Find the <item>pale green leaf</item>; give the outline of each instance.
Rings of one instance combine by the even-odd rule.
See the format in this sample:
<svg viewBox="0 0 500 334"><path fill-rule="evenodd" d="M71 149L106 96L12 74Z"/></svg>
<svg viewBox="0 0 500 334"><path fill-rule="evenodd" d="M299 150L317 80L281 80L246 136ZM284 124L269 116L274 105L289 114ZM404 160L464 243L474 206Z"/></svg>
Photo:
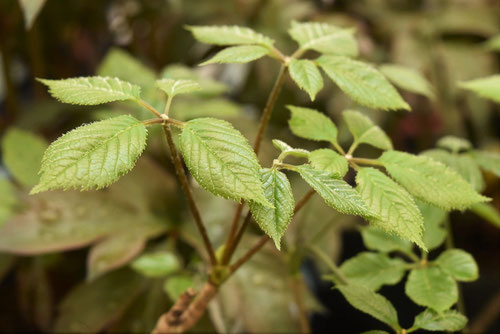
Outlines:
<svg viewBox="0 0 500 334"><path fill-rule="evenodd" d="M22 8L25 23L25 27L28 31L29 30L33 24L36 18L45 4L47 0L18 0L21 8Z"/></svg>
<svg viewBox="0 0 500 334"><path fill-rule="evenodd" d="M488 203L477 203L471 207L471 211L473 211L473 212L487 221L493 224L497 227L500 228L500 213L495 207Z"/></svg>
<svg viewBox="0 0 500 334"><path fill-rule="evenodd" d="M341 178L344 177L348 170L348 163L345 157L330 149L318 149L310 153L309 160L312 166L316 169L322 170L331 173L339 175Z"/></svg>
<svg viewBox="0 0 500 334"><path fill-rule="evenodd" d="M378 227L383 229L389 233L393 233L404 239L410 240L423 249L426 249L422 238L423 234L423 226L424 222L419 210L410 194L384 174L378 170L373 168L361 168L358 172L356 177L357 189L364 201L379 217L370 219L370 223Z"/></svg>
<svg viewBox="0 0 500 334"><path fill-rule="evenodd" d="M424 219L424 233L423 237L424 243L428 250L432 250L438 247L445 241L447 233L443 225L444 222L448 214L444 210L428 204L423 202L418 202L418 206L422 215Z"/></svg>
<svg viewBox="0 0 500 334"><path fill-rule="evenodd" d="M246 139L240 132L233 128L231 124L225 121L209 118L199 118L187 122L183 129L180 140L180 147L186 164L193 176L202 187L216 195L237 200L251 200L266 205L270 205L263 192L262 184L259 172L260 168L256 155Z"/></svg>
<svg viewBox="0 0 500 334"><path fill-rule="evenodd" d="M40 168L43 155L48 145L44 139L33 134L27 131L11 127L6 132L2 140L2 158L5 165L16 180L26 187L33 187L39 180L38 172Z"/></svg>
<svg viewBox="0 0 500 334"><path fill-rule="evenodd" d="M271 48L275 42L272 39L254 31L250 28L238 26L190 26L186 28L190 30L193 35L198 41L209 44L220 45L236 45L253 44L265 46Z"/></svg>
<svg viewBox="0 0 500 334"><path fill-rule="evenodd" d="M143 151L146 145L147 130L141 122L127 114L82 126L67 133L51 144L45 153L42 161L40 183L32 189L31 194L54 189L62 189L79 188L83 190L103 188L114 182L121 176L133 168L137 159Z"/></svg>
<svg viewBox="0 0 500 334"><path fill-rule="evenodd" d="M474 159L479 165L481 168L494 174L498 177L500 177L500 154L495 152L479 151L473 151L472 155Z"/></svg>
<svg viewBox="0 0 500 334"><path fill-rule="evenodd" d="M409 193L418 198L429 203L447 210L456 209L464 209L471 206L476 203L489 200L479 194L457 173L443 164L424 156L417 156L402 152L394 151L386 151L378 160L382 162L389 173L396 181L403 185Z"/></svg>
<svg viewBox="0 0 500 334"><path fill-rule="evenodd" d="M315 99L316 94L322 89L323 85L323 80L320 72L314 62L306 59L291 59L289 66L290 76L295 82L298 86L309 94L311 101Z"/></svg>
<svg viewBox="0 0 500 334"><path fill-rule="evenodd" d="M255 202L249 202L250 210L254 218L263 231L271 237L279 251L282 236L283 236L292 218L295 204L291 187L289 182L285 174L275 169L261 169L261 176L264 189L264 193L267 199L274 207L271 208Z"/></svg>
<svg viewBox="0 0 500 334"><path fill-rule="evenodd" d="M39 79L37 80L49 87L49 93L54 97L62 102L66 103L82 105L96 105L114 101L135 100L140 99L140 87L117 78L105 77L96 77L84 77L56 80Z"/></svg>
<svg viewBox="0 0 500 334"><path fill-rule="evenodd" d="M0 177L0 227L13 215L13 211L14 207L17 203L17 199L15 195L14 187L12 185L9 181L5 179Z"/></svg>
<svg viewBox="0 0 500 334"><path fill-rule="evenodd" d="M457 280L462 281L468 282L477 280L479 276L479 272L478 267L472 255L460 249L449 249L440 254L440 255L435 261L443 270L447 272Z"/></svg>
<svg viewBox="0 0 500 334"><path fill-rule="evenodd" d="M463 315L456 311L452 310L448 310L442 313L438 313L430 309L426 309L415 317L413 328L418 328L430 331L455 332L462 330L466 326L467 322L467 318Z"/></svg>
<svg viewBox="0 0 500 334"><path fill-rule="evenodd" d="M438 140L437 145L439 147L450 150L452 152L457 153L461 151L467 151L471 149L472 148L472 144L466 139L453 136L446 136Z"/></svg>
<svg viewBox="0 0 500 334"><path fill-rule="evenodd" d="M439 149L433 149L420 153L423 155L430 157L435 160L444 164L449 167L455 171L465 180L477 191L482 191L485 185L483 177L480 169L478 165L474 159L470 156L466 154L451 153L447 151Z"/></svg>
<svg viewBox="0 0 500 334"><path fill-rule="evenodd" d="M458 301L458 291L457 284L451 276L440 268L436 266L414 269L410 273L405 286L405 292L416 304L428 307L438 312L442 312L448 309Z"/></svg>
<svg viewBox="0 0 500 334"><path fill-rule="evenodd" d="M165 292L172 301L176 301L181 295L194 285L193 278L191 275L179 275L177 276L169 277L165 282L163 288Z"/></svg>
<svg viewBox="0 0 500 334"><path fill-rule="evenodd" d="M367 205L356 191L347 183L341 179L340 179L338 175L315 169L307 165L302 165L297 167L297 170L301 176L325 201L329 206L342 213L357 215L367 218L375 217L376 215Z"/></svg>
<svg viewBox="0 0 500 334"><path fill-rule="evenodd" d="M496 35L488 40L485 44L486 48L493 51L500 51L500 35Z"/></svg>
<svg viewBox="0 0 500 334"><path fill-rule="evenodd" d="M350 304L355 308L385 323L394 329L398 329L399 328L397 312L391 302L381 295L368 289L366 287L353 284L343 285L336 286Z"/></svg>
<svg viewBox="0 0 500 334"><path fill-rule="evenodd" d="M366 63L344 57L336 56L322 56L316 60L319 65L326 73L339 87L339 88L356 102L362 105L372 108L386 110L398 110L398 109L411 110L410 106L403 100L397 91L377 69Z"/></svg>
<svg viewBox="0 0 500 334"><path fill-rule="evenodd" d="M418 71L412 68L400 65L390 64L380 65L380 71L395 85L400 88L408 91L426 96L432 99L434 96L433 89L431 83Z"/></svg>
<svg viewBox="0 0 500 334"><path fill-rule="evenodd" d="M244 108L228 99L222 98L212 98L208 99L202 98L184 98L178 100L172 105L170 113L177 119L183 121L201 117L210 117L227 119L241 116Z"/></svg>
<svg viewBox="0 0 500 334"><path fill-rule="evenodd" d="M343 262L340 268L342 272L347 278L350 284L360 285L374 291L379 290L384 285L393 285L398 283L403 277L406 270L405 267L406 263L398 258L391 259L386 255L382 253L361 252L357 255Z"/></svg>
<svg viewBox="0 0 500 334"><path fill-rule="evenodd" d="M200 86L197 82L190 80L180 80L166 79L156 80L156 86L162 90L171 98L179 94L186 94L194 92L200 90Z"/></svg>
<svg viewBox="0 0 500 334"><path fill-rule="evenodd" d="M291 117L289 121L289 125L292 132L296 135L303 138L319 141L327 141L333 143L337 143L337 128L330 118L323 114L313 109L293 106L286 106L291 112Z"/></svg>
<svg viewBox="0 0 500 334"><path fill-rule="evenodd" d="M493 76L482 78L477 79L465 82L461 82L459 85L460 87L471 91L484 98L489 99L495 102L500 103L500 75L493 75Z"/></svg>
<svg viewBox="0 0 500 334"><path fill-rule="evenodd" d="M339 55L354 57L358 55L358 45L352 29L344 29L325 23L310 22L302 23L293 21L291 27L288 31L289 35L297 42L302 50L314 50L321 53Z"/></svg>
<svg viewBox="0 0 500 334"><path fill-rule="evenodd" d="M241 45L227 48L219 52L212 58L200 64L201 65L205 65L215 63L247 63L256 60L265 56L270 53L270 49L257 45Z"/></svg>
<svg viewBox="0 0 500 334"><path fill-rule="evenodd" d="M131 263L131 267L138 272L147 277L161 277L166 276L173 273L177 271L182 267L177 257L171 252L164 251L162 252L148 253L142 255Z"/></svg>
<svg viewBox="0 0 500 334"><path fill-rule="evenodd" d="M390 150L393 148L391 140L381 128L373 123L371 119L359 112L351 110L347 110L342 113L344 119L357 144L365 143L383 150Z"/></svg>
<svg viewBox="0 0 500 334"><path fill-rule="evenodd" d="M278 159L283 159L287 156L289 155L301 158L308 158L310 154L310 152L304 149L296 148L294 148L289 145L281 140L273 139L272 142L275 147L281 151L280 158Z"/></svg>
<svg viewBox="0 0 500 334"><path fill-rule="evenodd" d="M387 253L394 251L410 252L412 248L412 244L408 241L402 239L395 235L389 234L385 231L379 228L373 226L365 227L361 230L362 241L368 249L375 250L382 252Z"/></svg>

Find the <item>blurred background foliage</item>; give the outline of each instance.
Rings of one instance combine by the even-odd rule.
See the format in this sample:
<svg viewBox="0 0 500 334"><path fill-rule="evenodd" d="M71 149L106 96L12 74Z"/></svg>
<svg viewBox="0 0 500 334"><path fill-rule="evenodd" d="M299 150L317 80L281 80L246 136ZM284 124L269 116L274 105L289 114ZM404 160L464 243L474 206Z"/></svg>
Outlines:
<svg viewBox="0 0 500 334"><path fill-rule="evenodd" d="M356 29L362 58L376 64L393 63L417 69L433 84L433 94L418 94L401 91L413 112L376 112L363 109L387 131L397 149L416 153L433 148L441 136L452 135L468 139L474 148L500 152L500 106L459 88L456 83L499 73L500 54L487 41L500 33L500 2L496 0L89 0L56 1L1 0L0 5L0 124L3 164L0 170L0 319L0 331L61 332L147 332L185 287L203 282L205 275L202 259L194 250L204 253L166 153L163 138L152 129L147 155L141 158L134 170L108 189L91 192L52 192L30 197L27 193L35 182L40 158L46 144L77 125L124 112L144 118L143 112L128 104L116 103L107 109L64 105L49 97L35 77L55 79L96 74L114 76L142 85L144 98L159 107L165 102L152 83L158 77L198 79L204 88L195 96L178 98L171 112L179 119L210 116L228 119L249 138L253 138L260 113L279 68L270 58L247 64L196 66L219 50L215 47L194 42L185 25L235 24L249 26L276 39L279 48L289 53L296 47L286 33L292 19L327 22ZM358 332L375 328L381 324L351 308L344 299L319 277L326 270L303 254L306 246L315 243L339 263L364 249L357 218L337 214L316 197L290 224L283 253L268 246L226 284L201 323L192 331L249 332L298 332L302 309L310 310L311 328L316 332L333 328ZM455 246L472 252L482 272L479 280L463 287L463 296L472 328L500 332L500 321L487 313L500 306L500 238L498 212L483 213L493 225L471 213L452 213L450 218ZM296 139L287 128L286 104L308 106L324 111L340 125L341 143L351 141L339 120L343 109L359 108L330 82L313 103L288 79L280 96L267 133L268 139L280 138L293 146L313 149L321 146ZM198 188L194 189L214 244L222 244L235 204L213 196ZM396 306L403 325L409 326L420 308L408 301L401 283L381 290ZM484 194L493 198L492 207L500 208L500 181L491 174L484 174ZM277 153L268 140L262 151L262 166L268 166ZM305 185L296 178L294 185L296 199L306 191ZM241 248L246 249L259 232L255 225ZM360 151L369 156L378 152L363 146Z"/></svg>

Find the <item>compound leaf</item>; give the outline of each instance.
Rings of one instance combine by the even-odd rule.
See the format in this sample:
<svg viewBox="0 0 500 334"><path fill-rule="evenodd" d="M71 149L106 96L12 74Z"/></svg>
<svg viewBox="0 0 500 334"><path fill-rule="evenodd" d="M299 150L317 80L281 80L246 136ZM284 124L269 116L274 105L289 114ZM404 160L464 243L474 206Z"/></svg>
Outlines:
<svg viewBox="0 0 500 334"><path fill-rule="evenodd" d="M292 132L296 135L303 138L319 141L327 141L333 143L337 143L337 128L333 122L325 115L313 109L293 106L286 106L291 112L291 117L289 121L289 125Z"/></svg>
<svg viewBox="0 0 500 334"><path fill-rule="evenodd" d="M437 145L438 147L450 150L452 152L457 153L461 151L467 151L471 149L472 148L472 144L466 139L453 136L446 136L438 140Z"/></svg>
<svg viewBox="0 0 500 334"><path fill-rule="evenodd" d="M465 316L454 310L448 310L442 313L438 313L430 309L426 309L415 317L413 328L418 328L430 331L456 332L461 330L465 327L467 323L467 319Z"/></svg>
<svg viewBox="0 0 500 334"><path fill-rule="evenodd" d="M365 143L383 150L390 150L393 148L391 140L381 128L373 123L368 117L359 112L351 110L347 110L342 113L344 119L357 144Z"/></svg>
<svg viewBox="0 0 500 334"><path fill-rule="evenodd" d="M409 241L401 239L401 238L395 235L389 234L385 231L379 228L372 226L368 226L361 229L361 234L363 242L368 249L375 250L382 252L387 253L394 251L398 251L407 252L411 251L412 245Z"/></svg>
<svg viewBox="0 0 500 334"><path fill-rule="evenodd" d="M432 86L428 80L418 71L412 68L400 65L390 64L386 64L379 67L380 71L394 84L398 87L405 90L415 93L420 94L432 99L434 96Z"/></svg>
<svg viewBox="0 0 500 334"><path fill-rule="evenodd" d="M371 168L361 168L356 177L357 189L363 199L372 210L377 213L379 218L373 218L369 220L373 225L383 229L389 233L393 233L402 238L412 241L420 247L425 250L426 248L422 239L424 222L419 210L410 194L388 177L377 169Z"/></svg>
<svg viewBox="0 0 500 334"><path fill-rule="evenodd" d="M212 58L200 64L201 65L205 65L215 63L247 63L261 58L270 53L270 49L257 45L241 45L227 48L219 52Z"/></svg>
<svg viewBox="0 0 500 334"><path fill-rule="evenodd" d="M358 193L347 183L337 176L339 175L315 169L307 165L302 165L297 167L297 170L301 176L324 200L329 206L342 213L357 215L367 218L375 217L376 215L366 204Z"/></svg>
<svg viewBox="0 0 500 334"><path fill-rule="evenodd" d="M117 117L81 126L65 134L50 145L44 155L40 171L41 175L39 184L32 189L31 194L54 189L80 188L83 190L104 188L114 182L121 176L131 170L146 146L147 131L144 125L136 119L127 115Z"/></svg>
<svg viewBox="0 0 500 334"><path fill-rule="evenodd" d="M299 87L308 93L312 102L315 98L316 94L322 89L323 85L323 80L320 72L314 62L306 59L292 59L289 65L289 69L291 77Z"/></svg>
<svg viewBox="0 0 500 334"><path fill-rule="evenodd" d="M319 150L312 151L309 156L309 160L311 164L314 168L335 174L337 174L341 177L344 177L348 170L348 163L345 157L330 149L317 149Z"/></svg>
<svg viewBox="0 0 500 334"><path fill-rule="evenodd" d="M398 109L411 110L410 106L403 100L397 91L378 70L366 63L345 57L337 56L322 56L316 60L319 65L332 80L338 85L341 90L358 103L365 106L377 109L388 110L398 110Z"/></svg>
<svg viewBox="0 0 500 334"><path fill-rule="evenodd" d="M477 79L465 82L461 82L459 85L463 88L471 91L484 98L489 99L495 102L500 103L500 75L493 75L493 76Z"/></svg>
<svg viewBox="0 0 500 334"><path fill-rule="evenodd" d="M442 269L459 281L464 281L468 282L473 281L477 279L479 275L478 271L478 267L472 255L460 249L449 249L440 254L440 255L435 261Z"/></svg>
<svg viewBox="0 0 500 334"><path fill-rule="evenodd" d="M182 80L166 79L156 80L156 86L162 90L171 98L179 94L185 94L194 92L200 90L200 86L197 82L190 80Z"/></svg>
<svg viewBox="0 0 500 334"><path fill-rule="evenodd" d="M96 105L114 101L135 100L139 99L141 90L139 86L130 83L116 78L95 76L93 77L82 77L59 80L37 79L42 83L49 87L49 93L55 98L65 103L84 105Z"/></svg>
<svg viewBox="0 0 500 334"><path fill-rule="evenodd" d="M186 28L190 30L193 35L198 41L209 44L220 45L238 45L253 44L260 45L271 48L275 42L272 39L254 31L250 28L238 26L190 26Z"/></svg>
<svg viewBox="0 0 500 334"><path fill-rule="evenodd" d="M301 158L308 158L310 154L310 152L304 149L296 148L294 148L289 145L281 140L273 139L272 142L275 147L281 151L280 158L284 159L285 157L289 155Z"/></svg>
<svg viewBox="0 0 500 334"><path fill-rule="evenodd" d="M263 231L271 237L275 243L276 247L280 249L281 238L284 234L286 229L291 221L294 209L294 200L292 190L289 182L285 174L275 169L261 169L261 176L264 189L264 193L269 202L275 207L271 208L255 202L250 202L250 209L254 218Z"/></svg>
<svg viewBox="0 0 500 334"><path fill-rule="evenodd" d="M391 176L404 187L410 193L414 196L429 203L447 210L456 209L464 209L471 206L476 203L489 200L479 194L457 173L443 164L424 156L417 156L402 152L394 151L386 151L379 159L384 165Z"/></svg>
<svg viewBox="0 0 500 334"><path fill-rule="evenodd" d="M202 187L216 195L237 200L243 199L250 200L269 206L269 202L265 197L259 172L260 167L255 154L245 137L228 122L211 118L198 118L185 123L180 139L180 147L186 164L193 176Z"/></svg>
<svg viewBox="0 0 500 334"><path fill-rule="evenodd" d="M424 219L424 230L423 239L424 243L428 250L432 250L438 247L445 241L447 233L444 227L443 228L443 223L447 216L446 211L437 207L431 205L423 202L418 202L418 206L422 215Z"/></svg>

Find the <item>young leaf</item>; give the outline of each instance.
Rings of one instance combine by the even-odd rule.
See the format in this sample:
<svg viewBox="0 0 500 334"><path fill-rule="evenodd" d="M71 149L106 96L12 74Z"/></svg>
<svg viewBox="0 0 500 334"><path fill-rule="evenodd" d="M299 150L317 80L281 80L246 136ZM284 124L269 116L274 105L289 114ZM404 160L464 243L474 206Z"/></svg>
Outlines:
<svg viewBox="0 0 500 334"><path fill-rule="evenodd" d="M417 304L423 306L429 307L438 312L442 312L448 309L458 301L458 289L455 280L447 273L437 266L414 269L410 272L408 279L405 286L405 293Z"/></svg>
<svg viewBox="0 0 500 334"><path fill-rule="evenodd" d="M366 204L355 190L347 183L338 177L338 175L315 169L307 165L302 165L297 167L297 170L301 176L325 201L329 206L342 213L357 215L367 218L375 217L376 215Z"/></svg>
<svg viewBox="0 0 500 334"><path fill-rule="evenodd" d="M385 77L372 66L366 63L339 56L322 56L317 59L317 63L334 82L339 86L342 91L348 95L355 101L362 105L376 109L389 110L398 110L398 109L411 110L410 106L404 101L394 87L389 83Z"/></svg>
<svg viewBox="0 0 500 334"><path fill-rule="evenodd" d="M468 140L461 138L453 136L446 136L438 140L437 145L438 147L450 150L452 152L457 153L461 151L467 151L471 149L472 148L472 144Z"/></svg>
<svg viewBox="0 0 500 334"><path fill-rule="evenodd" d="M185 94L194 92L200 90L200 86L197 82L190 80L180 80L166 79L156 80L156 86L162 90L171 98L179 94Z"/></svg>
<svg viewBox="0 0 500 334"><path fill-rule="evenodd" d="M341 113L349 129L353 136L356 143L360 144L364 143L385 150L390 150L393 148L391 140L389 138L381 128L373 123L368 117L359 112L351 110L348 110Z"/></svg>
<svg viewBox="0 0 500 334"><path fill-rule="evenodd" d="M198 41L209 44L220 45L241 45L250 44L261 45L270 48L274 45L274 41L268 37L256 32L250 28L237 26L190 26L186 29L190 30L193 35Z"/></svg>
<svg viewBox="0 0 500 334"><path fill-rule="evenodd" d="M389 234L383 230L376 227L370 226L362 229L361 234L364 244L368 249L375 250L385 253L388 253L394 251L410 252L412 248L412 244L408 241L402 239L395 235Z"/></svg>
<svg viewBox="0 0 500 334"><path fill-rule="evenodd" d="M293 21L291 27L288 31L289 35L297 42L302 50L314 50L325 54L344 55L342 56L356 57L358 54L358 45L352 29L343 29L329 24L313 22L301 23Z"/></svg>
<svg viewBox="0 0 500 334"><path fill-rule="evenodd" d="M44 152L48 146L45 140L27 131L11 127L6 132L2 140L2 158L5 165L16 180L26 187L32 187L38 182L39 178L38 173Z"/></svg>
<svg viewBox="0 0 500 334"><path fill-rule="evenodd" d="M337 288L351 305L355 308L385 323L394 329L399 329L398 317L395 309L391 302L381 295L368 289L366 287L353 284L347 285L339 285Z"/></svg>
<svg viewBox="0 0 500 334"><path fill-rule="evenodd" d="M418 208L413 199L405 190L380 171L373 168L361 168L356 177L357 189L363 199L372 210L377 213L379 218L373 218L368 221L374 225L390 233L394 233L400 237L412 241L420 247L425 250L426 248L422 239L423 233L423 219Z"/></svg>
<svg viewBox="0 0 500 334"><path fill-rule="evenodd" d="M488 171L494 174L498 177L500 177L500 154L492 152L480 151L473 151L472 155L474 159L479 165L483 169Z"/></svg>
<svg viewBox="0 0 500 334"><path fill-rule="evenodd" d="M178 259L173 253L169 252L158 252L156 253L144 254L132 262L131 267L138 272L147 277L162 277L173 273L179 270L181 266Z"/></svg>
<svg viewBox="0 0 500 334"><path fill-rule="evenodd" d="M449 249L440 254L440 255L435 261L441 268L455 278L456 280L468 282L476 280L479 276L478 271L478 267L472 255L462 250L458 249Z"/></svg>
<svg viewBox="0 0 500 334"><path fill-rule="evenodd" d="M398 258L391 259L386 255L381 253L363 252L342 263L340 269L349 281L349 284L353 283L367 288L373 291L376 291L380 289L382 285L392 285L396 284L402 279L405 272L405 262Z"/></svg>
<svg viewBox="0 0 500 334"><path fill-rule="evenodd" d="M270 53L270 49L257 45L241 45L227 48L219 52L212 58L200 64L201 66L214 63L247 63L261 58Z"/></svg>
<svg viewBox="0 0 500 334"><path fill-rule="evenodd" d="M432 331L455 332L461 331L465 327L467 323L467 318L458 312L453 310L448 310L441 313L438 313L430 309L425 310L416 316L412 328L417 328Z"/></svg>
<svg viewBox="0 0 500 334"><path fill-rule="evenodd" d="M289 125L292 132L296 135L303 138L319 141L327 141L333 143L337 143L337 128L333 122L325 115L313 109L291 106L286 106L291 112L291 117L289 121Z"/></svg>
<svg viewBox="0 0 500 334"><path fill-rule="evenodd" d="M275 243L276 247L280 250L280 246L281 238L284 234L287 227L291 220L295 205L292 190L289 182L285 174L275 169L264 169L260 171L264 189L264 193L269 202L273 205L274 209L255 202L250 202L250 210L254 218L264 232L270 236Z"/></svg>
<svg viewBox="0 0 500 334"><path fill-rule="evenodd" d="M308 158L310 154L310 152L304 149L296 148L294 148L289 145L281 140L273 139L272 142L275 147L281 151L280 157L283 159L287 156L289 155L301 158Z"/></svg>
<svg viewBox="0 0 500 334"><path fill-rule="evenodd" d="M475 191L470 184L454 171L442 164L424 156L416 156L406 153L395 151L386 151L379 159L392 177L406 188L406 190L416 197L429 203L447 210L456 209L464 209L476 203L489 200L482 196Z"/></svg>
<svg viewBox="0 0 500 334"><path fill-rule="evenodd" d="M299 87L308 93L312 102L315 98L316 94L322 89L323 85L323 80L320 72L317 67L315 63L309 60L305 59L292 59L289 65L289 69L291 77Z"/></svg>
<svg viewBox="0 0 500 334"><path fill-rule="evenodd" d="M39 79L37 80L49 87L49 91L52 96L62 102L66 103L82 105L96 105L114 101L135 100L139 99L141 90L140 87L116 78L93 76L95 77L84 77L56 80Z"/></svg>
<svg viewBox="0 0 500 334"><path fill-rule="evenodd" d="M430 83L421 73L414 69L400 65L391 64L387 64L379 67L380 71L393 83L400 88L408 91L426 96L429 98L433 99L434 97L432 86Z"/></svg>
<svg viewBox="0 0 500 334"><path fill-rule="evenodd" d="M341 178L344 177L348 170L348 163L346 159L341 155L334 151L330 149L318 149L310 153L309 160L312 166L316 169L322 170L334 174L338 174Z"/></svg>
<svg viewBox="0 0 500 334"><path fill-rule="evenodd" d="M120 116L82 126L65 134L49 146L44 155L40 171L41 175L39 184L32 189L31 194L54 189L80 188L86 190L94 188L99 189L107 186L114 182L121 176L132 169L137 159L143 151L146 145L147 130L141 122L128 115Z"/></svg>
<svg viewBox="0 0 500 334"><path fill-rule="evenodd" d="M459 85L461 88L469 90L484 98L489 99L495 102L500 103L500 75L493 75L493 76L477 79L465 82L461 82Z"/></svg>
<svg viewBox="0 0 500 334"><path fill-rule="evenodd" d="M495 207L488 203L477 203L471 207L471 211L473 211L473 212L487 221L493 224L497 227L500 228L500 214Z"/></svg>
<svg viewBox="0 0 500 334"><path fill-rule="evenodd" d="M418 202L418 206L422 215L424 219L424 230L423 239L424 243L428 250L434 249L438 247L445 241L447 233L443 225L444 219L445 221L447 215L445 211L441 209L423 202Z"/></svg>
<svg viewBox="0 0 500 334"><path fill-rule="evenodd" d="M260 168L256 155L246 139L240 132L233 128L231 124L225 121L209 118L199 118L187 122L183 129L180 140L180 147L187 166L194 177L202 187L216 195L237 200L243 199L257 202L264 205L270 205L264 194L259 172Z"/></svg>

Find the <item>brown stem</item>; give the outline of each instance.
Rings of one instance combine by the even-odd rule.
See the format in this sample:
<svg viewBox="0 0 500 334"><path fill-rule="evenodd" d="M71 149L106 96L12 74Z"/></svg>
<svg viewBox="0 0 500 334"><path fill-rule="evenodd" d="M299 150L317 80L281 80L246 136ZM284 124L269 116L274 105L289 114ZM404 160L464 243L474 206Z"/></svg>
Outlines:
<svg viewBox="0 0 500 334"><path fill-rule="evenodd" d="M210 242L208 235L195 201L184 169L182 163L180 155L176 148L172 135L171 129L169 124L164 124L163 127L164 131L170 151L172 161L182 188L184 192L194 218L195 222L202 237L206 249L209 256L211 265L215 266L217 263L216 257Z"/></svg>
<svg viewBox="0 0 500 334"><path fill-rule="evenodd" d="M304 334L308 334L311 333L311 329L309 320L307 314L307 309L304 300L301 281L301 277L298 275L294 275L291 280L292 287L295 303L297 306L299 318L300 332Z"/></svg>

